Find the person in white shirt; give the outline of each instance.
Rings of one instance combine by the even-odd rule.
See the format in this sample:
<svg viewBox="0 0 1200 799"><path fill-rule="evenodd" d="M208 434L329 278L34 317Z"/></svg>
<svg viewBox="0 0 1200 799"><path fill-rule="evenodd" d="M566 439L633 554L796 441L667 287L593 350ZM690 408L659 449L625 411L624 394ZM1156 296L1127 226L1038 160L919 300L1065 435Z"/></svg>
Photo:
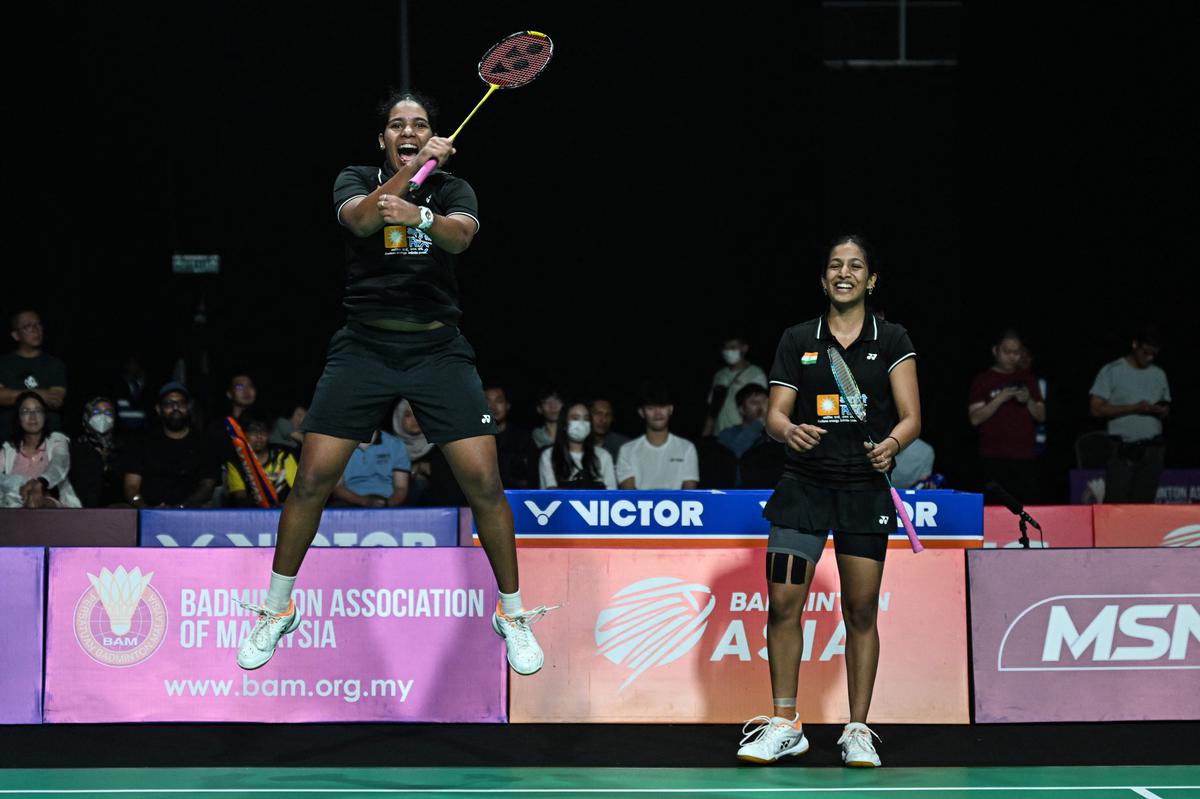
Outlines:
<svg viewBox="0 0 1200 799"><path fill-rule="evenodd" d="M539 466L540 484L543 489L617 489L617 481L612 457L604 448L595 446L592 437L591 415L586 403L578 401L564 405L560 413L558 427L554 444L541 452Z"/></svg>
<svg viewBox="0 0 1200 799"><path fill-rule="evenodd" d="M663 490L696 489L699 483L699 466L696 448L691 442L670 433L668 428L673 409L665 387L659 383L645 387L638 412L645 423L645 434L623 445L617 458L616 475L620 489L658 489Z"/></svg>
<svg viewBox="0 0 1200 799"><path fill-rule="evenodd" d="M722 340L721 355L726 365L715 373L708 397L709 411L706 416L701 437L718 436L725 430L742 423L736 396L741 389L750 384L767 385L767 377L761 368L749 362L746 358L749 348L746 337L739 334Z"/></svg>

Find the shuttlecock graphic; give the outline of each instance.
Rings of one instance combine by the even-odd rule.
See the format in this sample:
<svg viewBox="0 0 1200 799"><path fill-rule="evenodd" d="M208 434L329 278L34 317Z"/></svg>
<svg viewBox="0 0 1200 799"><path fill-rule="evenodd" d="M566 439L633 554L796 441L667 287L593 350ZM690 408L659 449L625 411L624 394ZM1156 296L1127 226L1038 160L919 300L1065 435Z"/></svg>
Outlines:
<svg viewBox="0 0 1200 799"><path fill-rule="evenodd" d="M88 573L88 578L99 596L108 616L113 633L119 636L129 632L131 625L131 619L145 590L153 576L153 571L143 576L137 567L127 573L123 566L118 566L115 572L111 572L106 568L102 569L99 577Z"/></svg>
<svg viewBox="0 0 1200 799"><path fill-rule="evenodd" d="M684 655L696 645L705 631L716 601L709 587L669 577L648 578L632 584L614 594L609 606L598 614L595 629L595 638L599 653L614 663L631 669L631 673L619 688L620 692L651 667L665 665Z"/></svg>

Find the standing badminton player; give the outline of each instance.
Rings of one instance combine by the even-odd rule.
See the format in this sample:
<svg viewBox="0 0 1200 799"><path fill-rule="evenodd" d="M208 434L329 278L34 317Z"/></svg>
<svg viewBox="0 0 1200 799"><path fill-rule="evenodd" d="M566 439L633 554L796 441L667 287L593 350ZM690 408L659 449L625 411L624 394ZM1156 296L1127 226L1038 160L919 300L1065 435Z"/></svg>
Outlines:
<svg viewBox="0 0 1200 799"><path fill-rule="evenodd" d="M428 440L440 446L469 502L500 591L500 601L491 621L494 631L505 639L509 664L520 674L531 674L542 668L544 657L529 624L547 609L524 610L520 593L512 515L500 482L494 425L476 368L474 351L460 331L455 264L457 255L468 249L480 226L475 192L467 182L439 168L409 197L409 179L431 158L443 167L454 152L450 139L435 136L435 109L428 99L414 93L398 93L379 104L383 166L350 166L341 171L334 184L334 208L346 243L348 278L344 302L349 321L332 337L325 366L304 424L305 438L296 481L282 509L265 607L251 607L259 616L251 633L240 645L236 662L244 669L260 668L271 658L282 635L295 631L301 619L291 595L301 563L316 533L324 505L355 448L385 426L397 398L408 399Z"/></svg>
<svg viewBox="0 0 1200 799"><path fill-rule="evenodd" d="M817 565L832 530L841 585L841 603L846 632L845 656L851 718L839 740L846 766L880 766L867 720L879 657L878 600L889 533L897 529L896 514L884 475L892 468L895 455L918 436L921 427L915 353L905 328L878 319L868 311L867 300L877 281L865 242L857 236L845 236L832 243L819 283L830 303L826 315L785 330L771 371L767 431L787 446L786 468L763 514L771 522L766 559L769 598L768 655L773 695L773 716L759 716L746 724L739 759L765 764L809 749L797 710L798 671L803 649L802 613ZM842 353L868 404L873 447L841 398L826 352L832 346Z"/></svg>

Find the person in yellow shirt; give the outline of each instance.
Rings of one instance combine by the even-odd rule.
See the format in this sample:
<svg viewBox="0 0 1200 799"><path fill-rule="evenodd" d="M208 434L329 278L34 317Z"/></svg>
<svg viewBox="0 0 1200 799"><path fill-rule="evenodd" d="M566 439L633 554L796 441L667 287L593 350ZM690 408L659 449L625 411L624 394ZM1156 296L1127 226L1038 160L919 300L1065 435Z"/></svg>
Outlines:
<svg viewBox="0 0 1200 799"><path fill-rule="evenodd" d="M295 480L297 469L297 463L294 456L285 449L268 446L269 430L265 421L255 417L244 417L242 427L254 455L258 460L277 493L279 500L283 501ZM237 506L257 506L247 490L246 479L240 464L233 462L226 462L225 468L228 487L233 504Z"/></svg>

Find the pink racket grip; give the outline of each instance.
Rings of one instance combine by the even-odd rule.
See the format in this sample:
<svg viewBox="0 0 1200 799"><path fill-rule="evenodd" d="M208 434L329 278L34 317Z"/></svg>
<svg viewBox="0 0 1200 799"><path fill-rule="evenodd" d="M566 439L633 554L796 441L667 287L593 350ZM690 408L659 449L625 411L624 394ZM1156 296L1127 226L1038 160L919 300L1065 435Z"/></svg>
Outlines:
<svg viewBox="0 0 1200 799"><path fill-rule="evenodd" d="M898 493L895 488L891 488L890 491L894 505L902 522L911 544L912 550L915 554L921 552L924 548L915 532L908 514Z"/></svg>
<svg viewBox="0 0 1200 799"><path fill-rule="evenodd" d="M413 191L420 187L428 176L439 163L435 159L430 159L423 165L409 182L409 192Z"/></svg>

